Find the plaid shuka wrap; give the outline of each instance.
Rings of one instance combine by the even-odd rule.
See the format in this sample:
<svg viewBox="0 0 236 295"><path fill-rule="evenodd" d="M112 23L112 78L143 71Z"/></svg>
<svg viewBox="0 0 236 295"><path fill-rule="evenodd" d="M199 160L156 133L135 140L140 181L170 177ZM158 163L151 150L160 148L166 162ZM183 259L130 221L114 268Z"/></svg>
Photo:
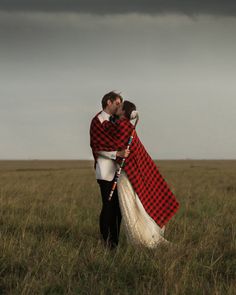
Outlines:
<svg viewBox="0 0 236 295"><path fill-rule="evenodd" d="M96 167L96 163L98 155L97 152L100 151L115 151L117 150L117 146L114 141L114 139L107 131L104 127L104 124L108 123L110 121L104 121L102 125L100 121L97 116L102 112L100 112L92 119L90 127L90 144L95 162L94 163L94 168Z"/></svg>
<svg viewBox="0 0 236 295"><path fill-rule="evenodd" d="M160 173L156 165L149 155L135 132L131 147L130 157L126 158L124 169L128 177L144 208L149 215L161 228L170 220L179 208L179 204L175 196L170 189L167 183ZM105 120L102 125L96 115L92 121L90 130L91 142L90 142L95 160L95 166L96 164L96 151L110 151L126 149L130 135L135 126L127 119L117 120L115 124ZM117 162L121 164L121 158L117 158Z"/></svg>

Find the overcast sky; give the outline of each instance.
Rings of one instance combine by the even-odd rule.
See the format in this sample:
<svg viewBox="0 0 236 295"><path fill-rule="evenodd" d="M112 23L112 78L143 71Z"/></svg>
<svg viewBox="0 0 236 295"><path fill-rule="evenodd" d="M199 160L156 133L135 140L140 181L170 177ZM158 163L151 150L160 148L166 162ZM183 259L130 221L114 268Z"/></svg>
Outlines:
<svg viewBox="0 0 236 295"><path fill-rule="evenodd" d="M120 92L123 97L135 103L140 113L140 120L136 130L150 155L156 159L236 159L236 16L236 1L167 1L107 1L65 1L25 1L0 1L0 159L93 159L89 143L89 127L91 119L101 108L101 98L107 91L114 90Z"/></svg>

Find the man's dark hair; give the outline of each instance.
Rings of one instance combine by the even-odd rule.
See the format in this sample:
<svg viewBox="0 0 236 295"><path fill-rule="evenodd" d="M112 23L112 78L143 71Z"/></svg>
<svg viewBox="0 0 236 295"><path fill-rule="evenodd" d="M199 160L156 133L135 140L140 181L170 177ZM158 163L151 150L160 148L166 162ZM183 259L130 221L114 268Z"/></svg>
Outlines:
<svg viewBox="0 0 236 295"><path fill-rule="evenodd" d="M107 105L108 100L111 100L109 101L114 102L117 98L121 98L120 99L122 103L123 99L121 95L120 94L113 91L112 91L108 93L103 96L102 101L102 108L105 109Z"/></svg>
<svg viewBox="0 0 236 295"><path fill-rule="evenodd" d="M124 114L126 118L130 119L130 114L131 116L132 111L136 110L136 108L135 104L131 103L133 102L128 101L124 101L123 105L123 109L125 112L125 114Z"/></svg>

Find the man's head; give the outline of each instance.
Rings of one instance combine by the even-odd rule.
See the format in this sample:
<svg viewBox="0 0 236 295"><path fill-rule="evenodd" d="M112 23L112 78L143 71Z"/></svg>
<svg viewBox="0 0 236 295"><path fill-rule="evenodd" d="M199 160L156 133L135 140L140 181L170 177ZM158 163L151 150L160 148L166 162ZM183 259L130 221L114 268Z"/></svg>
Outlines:
<svg viewBox="0 0 236 295"><path fill-rule="evenodd" d="M113 91L111 91L103 96L102 101L102 106L103 110L110 114L110 115L114 115L116 112L120 104L122 103L123 99L120 94L117 93Z"/></svg>

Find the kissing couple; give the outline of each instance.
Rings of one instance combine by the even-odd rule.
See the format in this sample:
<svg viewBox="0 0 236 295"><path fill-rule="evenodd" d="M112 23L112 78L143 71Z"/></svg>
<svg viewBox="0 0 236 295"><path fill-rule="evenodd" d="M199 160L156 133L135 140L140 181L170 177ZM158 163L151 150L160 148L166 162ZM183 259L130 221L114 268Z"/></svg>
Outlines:
<svg viewBox="0 0 236 295"><path fill-rule="evenodd" d="M103 96L102 101L102 110L92 119L90 127L90 144L95 161L94 166L96 173L96 178L100 188L102 199L102 208L99 220L100 232L106 246L110 249L116 248L119 242L119 238L121 219L123 220L126 235L129 242L134 245L155 248L161 243L169 243L164 237L164 231L166 223L172 218L179 208L179 204L164 178L160 173L154 161L152 160L138 136L132 121L136 119L138 114L135 104L129 101L124 101L120 94L112 91ZM124 157L125 163L124 167L121 171L117 185L110 201L109 197L116 177L116 173L120 166ZM132 132L134 133L130 149L126 149Z"/></svg>

